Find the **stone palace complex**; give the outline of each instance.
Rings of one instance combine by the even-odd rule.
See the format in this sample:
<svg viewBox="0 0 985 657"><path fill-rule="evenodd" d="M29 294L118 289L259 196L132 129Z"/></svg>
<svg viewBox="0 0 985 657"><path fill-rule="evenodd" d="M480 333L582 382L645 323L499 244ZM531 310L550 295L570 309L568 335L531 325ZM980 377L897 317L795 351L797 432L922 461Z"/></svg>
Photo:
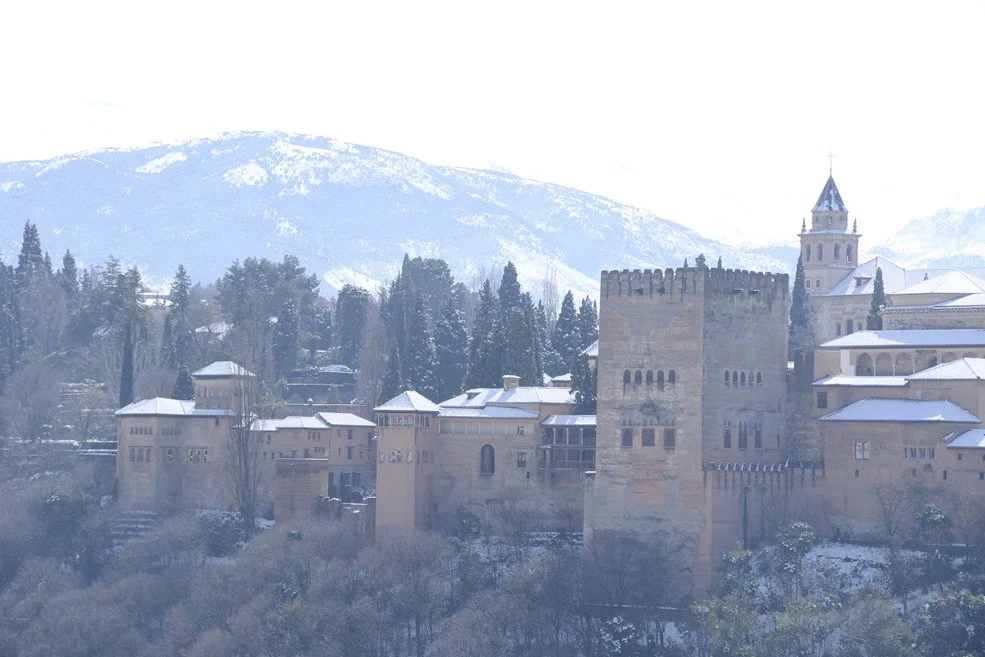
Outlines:
<svg viewBox="0 0 985 657"><path fill-rule="evenodd" d="M257 419L244 412L241 400L254 376L234 363L215 363L195 373L195 401L143 400L119 410L118 479L119 501L126 509L231 508L234 502L223 473L230 467L230 435L242 435L253 445L264 511L279 520L310 513L326 498L359 500L374 493L377 528L446 529L465 513L490 526L522 509L534 529L583 532L586 543L604 532L623 532L665 547L680 557L684 588L699 594L712 585L721 555L737 545L759 543L780 523L800 517L828 536L879 537L885 532L879 490L905 490L908 481L933 489L943 506L968 491L985 493L985 279L975 270L908 270L880 257L860 262L861 238L831 176L801 231L801 252L816 347L797 362L810 374L797 378L789 367L788 332L791 290L789 276L697 266L677 269L601 272L599 342L584 353L598 377L598 415L578 415L566 376L539 387L518 386L519 377L504 375L501 387L470 389L449 400L431 400L409 390L377 407L371 420L346 413L318 413L308 417ZM888 305L880 312L884 330L865 330L878 269L882 272Z"/></svg>

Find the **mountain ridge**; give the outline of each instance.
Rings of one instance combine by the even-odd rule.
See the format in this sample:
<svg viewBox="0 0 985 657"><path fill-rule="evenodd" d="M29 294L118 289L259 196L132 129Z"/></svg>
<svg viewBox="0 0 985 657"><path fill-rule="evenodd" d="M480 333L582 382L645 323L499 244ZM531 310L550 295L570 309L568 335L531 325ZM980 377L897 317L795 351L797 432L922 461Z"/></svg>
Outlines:
<svg viewBox="0 0 985 657"><path fill-rule="evenodd" d="M216 137L171 142L144 147L91 150L50 159L0 163L0 254L7 260L16 253L24 220L38 223L44 248L55 256L69 247L83 263L101 263L111 254L136 265L153 281L164 282L181 262L197 281L215 280L233 261L252 256L278 259L292 253L330 289L352 282L372 289L396 275L403 253L444 258L458 279L478 278L512 258L524 285L538 295L543 280L555 270L562 288L571 287L577 294L597 296L600 269L675 266L704 252L711 264L721 255L727 267L788 272L791 266L765 251L757 253L715 242L682 225L602 196L501 171L434 165L400 153L322 137L276 132L232 132Z"/></svg>

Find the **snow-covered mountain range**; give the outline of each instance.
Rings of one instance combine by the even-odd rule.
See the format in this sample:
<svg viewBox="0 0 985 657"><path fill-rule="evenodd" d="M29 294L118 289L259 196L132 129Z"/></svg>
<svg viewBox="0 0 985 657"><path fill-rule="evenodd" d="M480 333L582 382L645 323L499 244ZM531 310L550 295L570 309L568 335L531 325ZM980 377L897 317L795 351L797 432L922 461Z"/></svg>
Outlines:
<svg viewBox="0 0 985 657"><path fill-rule="evenodd" d="M57 261L67 247L85 264L102 263L110 254L139 267L150 281L165 282L181 262L195 280L212 281L235 260L255 256L278 259L294 253L309 270L322 276L326 295L348 282L372 289L396 275L403 254L441 257L449 263L455 276L467 282L512 259L526 288L539 295L545 274L556 270L560 284L582 295L597 295L600 269L677 266L703 252L712 265L720 255L727 267L788 272L792 264L769 250L741 250L710 240L681 225L589 193L493 171L434 166L398 153L321 138L275 133L238 133L216 138L139 149L95 151L46 161L0 163L0 255L7 263L16 255L25 219L38 223L43 246Z"/></svg>
<svg viewBox="0 0 985 657"><path fill-rule="evenodd" d="M884 243L873 247L869 252L885 256L903 266L921 268L953 268L957 267L974 268L985 267L985 207L967 210L944 209L932 216L910 221Z"/></svg>

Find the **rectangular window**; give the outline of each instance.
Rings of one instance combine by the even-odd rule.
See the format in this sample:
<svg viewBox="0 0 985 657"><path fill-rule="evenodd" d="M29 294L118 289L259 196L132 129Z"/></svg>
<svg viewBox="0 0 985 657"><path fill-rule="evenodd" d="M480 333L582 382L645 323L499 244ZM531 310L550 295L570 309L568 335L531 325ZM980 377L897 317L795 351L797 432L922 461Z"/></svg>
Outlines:
<svg viewBox="0 0 985 657"><path fill-rule="evenodd" d="M855 441L855 452L854 456L855 460L870 460L870 448L871 444L870 441Z"/></svg>
<svg viewBox="0 0 985 657"><path fill-rule="evenodd" d="M731 423L726 421L723 434L723 447L730 450L732 441L731 438Z"/></svg>
<svg viewBox="0 0 985 657"><path fill-rule="evenodd" d="M347 446L347 458L348 460L352 460L353 456L353 447L349 446L348 448Z"/></svg>
<svg viewBox="0 0 985 657"><path fill-rule="evenodd" d="M525 426L521 425L520 424L517 428L517 434L520 435L524 435L525 433Z"/></svg>
<svg viewBox="0 0 985 657"><path fill-rule="evenodd" d="M629 428L624 428L621 432L621 443L622 447L633 447L633 429Z"/></svg>
<svg viewBox="0 0 985 657"><path fill-rule="evenodd" d="M525 452L517 452L516 458L517 468L526 468L526 456L527 456Z"/></svg>
<svg viewBox="0 0 985 657"><path fill-rule="evenodd" d="M676 445L676 428L665 428L663 434L663 441L665 449L675 449Z"/></svg>
<svg viewBox="0 0 985 657"><path fill-rule="evenodd" d="M754 433L754 449L762 449L762 428L759 426L757 426Z"/></svg>
<svg viewBox="0 0 985 657"><path fill-rule="evenodd" d="M655 447L655 428L642 428L642 441L641 443L643 447Z"/></svg>
<svg viewBox="0 0 985 657"><path fill-rule="evenodd" d="M347 432L347 438L348 440L352 440L353 438L353 431L350 429L348 429Z"/></svg>
<svg viewBox="0 0 985 657"><path fill-rule="evenodd" d="M852 319L847 319L846 322L845 329L845 333L847 334L851 334L854 332L853 321Z"/></svg>
<svg viewBox="0 0 985 657"><path fill-rule="evenodd" d="M828 406L828 394L825 390L824 392L817 392L817 409L826 409Z"/></svg>
<svg viewBox="0 0 985 657"><path fill-rule="evenodd" d="M132 446L129 449L129 461L134 463L135 459L135 450Z"/></svg>

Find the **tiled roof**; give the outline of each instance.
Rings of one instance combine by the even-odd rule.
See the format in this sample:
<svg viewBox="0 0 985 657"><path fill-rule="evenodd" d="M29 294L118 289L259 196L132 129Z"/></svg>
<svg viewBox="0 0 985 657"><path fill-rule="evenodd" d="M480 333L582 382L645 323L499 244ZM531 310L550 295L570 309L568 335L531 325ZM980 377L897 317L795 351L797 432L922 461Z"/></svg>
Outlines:
<svg viewBox="0 0 985 657"><path fill-rule="evenodd" d="M542 426L596 426L596 415L561 415L559 414L550 416L541 423Z"/></svg>
<svg viewBox="0 0 985 657"><path fill-rule="evenodd" d="M932 367L905 377L909 380L980 380L985 379L985 359L977 358L962 358Z"/></svg>
<svg viewBox="0 0 985 657"><path fill-rule="evenodd" d="M812 211L815 212L847 212L847 209L843 201L839 191L833 179L833 176L829 175L824 187Z"/></svg>
<svg viewBox="0 0 985 657"><path fill-rule="evenodd" d="M833 422L936 422L979 423L980 419L952 402L944 400L925 401L921 400L883 399L871 398L859 401L840 410L822 417L820 421Z"/></svg>
<svg viewBox="0 0 985 657"><path fill-rule="evenodd" d="M438 406L419 393L408 390L380 405L373 410L381 412L421 412L436 413L440 410Z"/></svg>
<svg viewBox="0 0 985 657"><path fill-rule="evenodd" d="M821 349L874 348L981 347L985 346L985 329L920 329L911 330L860 331L828 341L820 346Z"/></svg>
<svg viewBox="0 0 985 657"><path fill-rule="evenodd" d="M196 409L194 401L178 400L158 397L150 399L141 400L130 404L116 411L115 416L186 416L219 417L233 416L234 412L224 409Z"/></svg>
<svg viewBox="0 0 985 657"><path fill-rule="evenodd" d="M813 382L812 386L833 387L843 386L846 387L905 387L907 383L906 377L900 376L862 376L835 375L828 376Z"/></svg>
<svg viewBox="0 0 985 657"><path fill-rule="evenodd" d="M218 361L210 364L192 374L193 377L209 377L256 376L251 372L231 361Z"/></svg>

